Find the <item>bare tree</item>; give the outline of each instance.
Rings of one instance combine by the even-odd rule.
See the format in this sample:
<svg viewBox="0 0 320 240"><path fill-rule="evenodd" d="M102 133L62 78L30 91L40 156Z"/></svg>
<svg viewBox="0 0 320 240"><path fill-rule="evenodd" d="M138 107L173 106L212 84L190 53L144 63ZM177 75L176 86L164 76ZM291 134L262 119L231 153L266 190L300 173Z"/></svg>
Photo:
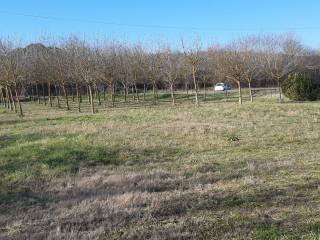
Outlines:
<svg viewBox="0 0 320 240"><path fill-rule="evenodd" d="M203 85L204 91L204 101L206 101L207 97L207 89L208 85L213 83L216 82L218 74L218 70L217 63L218 62L217 55L217 50L215 47L211 47L205 54L204 52L204 60L202 64L200 65L200 69L199 73L201 84Z"/></svg>
<svg viewBox="0 0 320 240"><path fill-rule="evenodd" d="M158 83L160 80L162 76L161 54L159 50L155 51L157 52L153 52L149 54L145 61L147 65L147 75L149 80L152 85L152 90L153 94L154 104L157 104L158 98Z"/></svg>
<svg viewBox="0 0 320 240"><path fill-rule="evenodd" d="M18 112L16 105L16 101L19 109L19 115L23 117L23 112L21 103L20 98L20 93L19 88L21 91L22 87L22 81L24 78L23 74L24 72L24 64L25 62L23 58L25 56L23 48L17 48L13 42L8 40L5 41L1 40L0 44L2 71L3 84L5 89L8 101L10 106L13 111Z"/></svg>
<svg viewBox="0 0 320 240"><path fill-rule="evenodd" d="M163 73L164 77L164 81L168 83L170 89L172 101L172 105L175 105L175 92L174 94L175 83L181 76L182 70L182 66L183 62L182 61L181 56L182 55L177 52L173 52L169 45L168 45L162 50L161 57L161 61L162 65L161 69Z"/></svg>
<svg viewBox="0 0 320 240"><path fill-rule="evenodd" d="M128 94L128 90L130 83L130 79L132 79L132 73L130 61L130 49L124 46L122 46L118 56L118 69L120 81L123 87L124 94L124 98L125 102L127 102Z"/></svg>
<svg viewBox="0 0 320 240"><path fill-rule="evenodd" d="M239 104L242 104L243 100L242 99L242 88L241 83L243 83L245 76L244 78L245 68L245 64L242 57L243 53L239 47L238 42L234 42L229 45L222 51L220 51L219 56L219 67L225 76L225 77L229 79L236 84L238 88L239 98Z"/></svg>
<svg viewBox="0 0 320 240"><path fill-rule="evenodd" d="M264 59L264 68L265 72L271 79L276 80L278 84L279 96L279 102L282 102L281 83L284 79L289 74L297 70L299 66L302 55L304 51L302 44L293 36L289 34L284 34L280 35L269 35L265 36L262 40L262 47Z"/></svg>
<svg viewBox="0 0 320 240"><path fill-rule="evenodd" d="M93 87L95 86L97 77L97 65L98 67L97 55L95 51L92 50L84 40L80 40L76 38L72 38L74 39L70 39L69 46L74 53L74 71L77 75L76 77L80 79L87 86L89 95L89 102L91 106L91 113L94 114L95 112L95 107L93 97Z"/></svg>
<svg viewBox="0 0 320 240"><path fill-rule="evenodd" d="M210 83L215 84L224 80L225 80L224 72L222 71L223 69L220 65L221 55L222 49L218 44L214 44L208 48L206 60L204 66L206 77L207 77L206 81L207 83L209 78L210 79Z"/></svg>
<svg viewBox="0 0 320 240"><path fill-rule="evenodd" d="M115 42L107 42L105 41L96 48L97 63L98 77L98 78L102 80L103 84L107 85L111 91L111 97L112 107L114 107L115 103L116 80L120 73L118 67L118 51L117 47L118 47Z"/></svg>
<svg viewBox="0 0 320 240"><path fill-rule="evenodd" d="M199 106L198 93L198 80L197 76L200 66L203 61L202 46L200 39L198 39L194 40L191 46L192 47L186 47L186 46L183 39L181 41L186 63L189 67L191 70L195 93L195 103L198 107Z"/></svg>
<svg viewBox="0 0 320 240"><path fill-rule="evenodd" d="M144 49L142 45L140 44L137 44L132 48L131 55L130 63L131 62L130 70L131 68L132 81L133 95L135 100L139 101L138 86L139 82L143 81L144 82L146 78L146 75L150 73L148 68L146 64L147 64L146 59L146 54ZM152 64L152 61L147 63ZM151 74L148 76L152 78ZM144 97L145 95L145 88L144 90ZM150 60L149 58L148 61Z"/></svg>
<svg viewBox="0 0 320 240"><path fill-rule="evenodd" d="M78 55L77 40L75 41L71 39L69 39L69 40L63 47L63 48L65 52L67 72L69 78L75 86L76 93L77 105L78 112L81 112L81 101L82 103L81 91L83 84L82 80L79 76L79 74L77 71L78 67L77 62Z"/></svg>
<svg viewBox="0 0 320 240"><path fill-rule="evenodd" d="M246 36L248 37L241 38L237 40L239 47L240 54L239 55L240 59L243 63L243 76L246 81L248 84L250 96L250 101L253 102L252 83L253 80L258 77L262 70L262 63L261 44L261 40L259 36Z"/></svg>
<svg viewBox="0 0 320 240"><path fill-rule="evenodd" d="M68 60L66 57L65 51L62 48L54 47L51 52L52 62L52 66L56 69L54 70L55 74L56 81L58 84L62 89L64 97L66 108L68 110L70 110L69 97L69 95L67 89L67 85L70 84L70 79L68 73Z"/></svg>

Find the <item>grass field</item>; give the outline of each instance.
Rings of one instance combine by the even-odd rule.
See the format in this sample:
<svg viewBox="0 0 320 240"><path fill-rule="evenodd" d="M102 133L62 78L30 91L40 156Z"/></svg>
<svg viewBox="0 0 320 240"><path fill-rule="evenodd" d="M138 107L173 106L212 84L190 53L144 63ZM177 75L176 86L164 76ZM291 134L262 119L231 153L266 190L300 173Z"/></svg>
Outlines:
<svg viewBox="0 0 320 240"><path fill-rule="evenodd" d="M22 119L7 109L0 107L0 239L320 239L320 102L278 104L276 98L260 97L253 103L246 102L241 107L234 101L209 101L196 108L191 101L173 107L165 101L156 106L143 105L100 109L97 114L79 113L32 103L23 103L25 115Z"/></svg>

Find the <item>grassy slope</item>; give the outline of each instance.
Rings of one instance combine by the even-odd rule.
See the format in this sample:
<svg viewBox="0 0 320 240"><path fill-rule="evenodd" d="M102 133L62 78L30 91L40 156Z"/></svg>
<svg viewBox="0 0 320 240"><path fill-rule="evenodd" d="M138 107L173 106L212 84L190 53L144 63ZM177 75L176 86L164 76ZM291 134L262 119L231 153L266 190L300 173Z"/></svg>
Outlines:
<svg viewBox="0 0 320 240"><path fill-rule="evenodd" d="M303 236L307 239L318 239L320 234L320 140L320 103L290 103L278 104L274 102L260 101L253 104L247 103L242 106L232 103L205 103L198 109L186 103L173 108L169 104L151 107L107 109L95 115L79 114L26 103L26 116L20 119L7 110L0 109L0 238L21 238L25 237L57 239L61 238L94 239L102 236L108 239L174 238L181 239L223 239L252 237L258 239L294 239Z"/></svg>

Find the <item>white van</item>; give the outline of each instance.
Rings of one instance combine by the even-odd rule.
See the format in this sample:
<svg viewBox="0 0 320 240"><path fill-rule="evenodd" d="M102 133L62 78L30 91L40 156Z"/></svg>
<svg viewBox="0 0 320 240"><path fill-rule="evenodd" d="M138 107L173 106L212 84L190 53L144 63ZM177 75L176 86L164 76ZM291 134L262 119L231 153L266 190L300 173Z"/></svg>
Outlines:
<svg viewBox="0 0 320 240"><path fill-rule="evenodd" d="M214 90L217 91L224 91L231 90L231 88L229 84L225 83L218 83L214 86Z"/></svg>

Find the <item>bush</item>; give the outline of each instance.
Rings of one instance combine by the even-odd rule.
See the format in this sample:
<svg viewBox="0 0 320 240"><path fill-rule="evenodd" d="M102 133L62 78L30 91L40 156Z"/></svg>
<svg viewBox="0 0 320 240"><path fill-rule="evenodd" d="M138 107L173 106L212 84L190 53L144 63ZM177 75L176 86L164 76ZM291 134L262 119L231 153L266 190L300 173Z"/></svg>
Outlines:
<svg viewBox="0 0 320 240"><path fill-rule="evenodd" d="M315 86L310 78L303 74L293 74L295 75L290 75L282 84L282 88L283 94L287 97L292 100L301 101L313 101L319 98L320 96L320 89Z"/></svg>

